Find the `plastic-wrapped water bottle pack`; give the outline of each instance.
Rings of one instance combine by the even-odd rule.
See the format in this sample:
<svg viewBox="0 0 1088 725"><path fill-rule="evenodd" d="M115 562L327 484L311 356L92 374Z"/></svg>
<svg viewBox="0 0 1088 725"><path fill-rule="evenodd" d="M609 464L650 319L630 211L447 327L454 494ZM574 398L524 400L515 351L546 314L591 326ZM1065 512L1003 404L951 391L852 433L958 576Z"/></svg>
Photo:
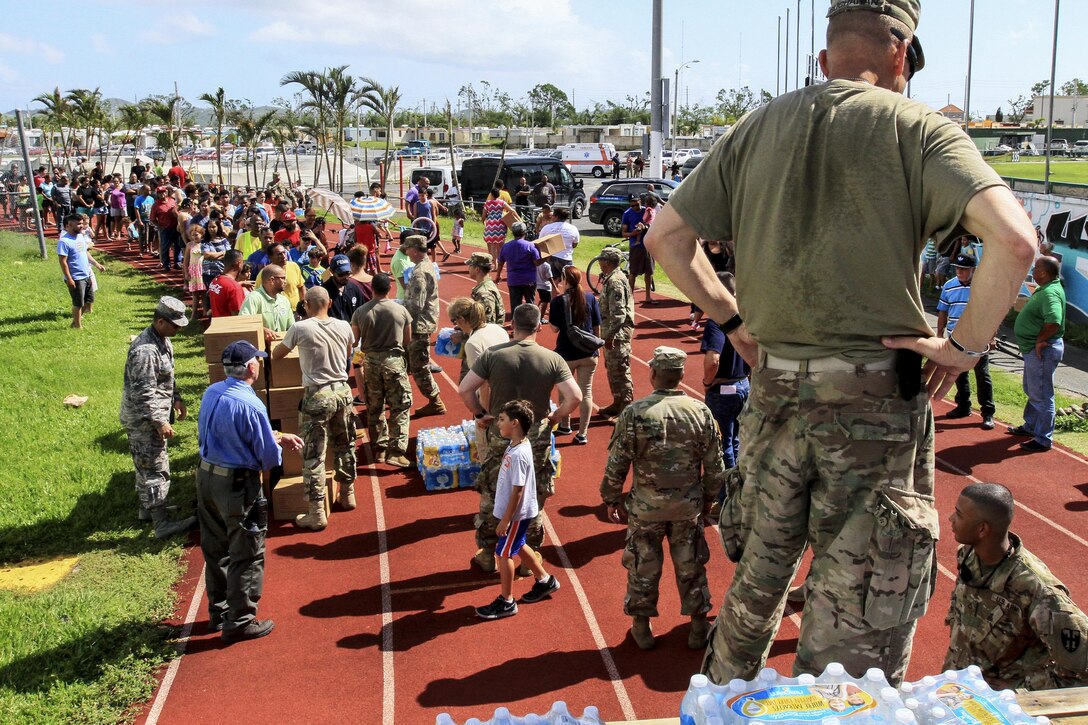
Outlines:
<svg viewBox="0 0 1088 725"><path fill-rule="evenodd" d="M595 706L589 706L584 709L580 718L570 712L565 702L561 701L556 701L547 713L542 715L531 713L521 716L513 715L507 707L498 707L489 720L482 720L475 718L469 718L461 725L603 725L603 721L600 717L598 710ZM436 718L436 725L458 725L449 714L443 713Z"/></svg>

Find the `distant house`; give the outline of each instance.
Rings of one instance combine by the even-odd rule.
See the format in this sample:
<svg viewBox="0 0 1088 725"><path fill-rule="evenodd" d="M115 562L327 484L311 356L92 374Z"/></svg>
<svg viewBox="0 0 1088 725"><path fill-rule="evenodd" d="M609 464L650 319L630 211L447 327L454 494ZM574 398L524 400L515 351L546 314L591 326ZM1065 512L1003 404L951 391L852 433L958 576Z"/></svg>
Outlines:
<svg viewBox="0 0 1088 725"><path fill-rule="evenodd" d="M953 104L949 104L938 111L939 114L953 121L960 123L964 122L965 115L963 110Z"/></svg>

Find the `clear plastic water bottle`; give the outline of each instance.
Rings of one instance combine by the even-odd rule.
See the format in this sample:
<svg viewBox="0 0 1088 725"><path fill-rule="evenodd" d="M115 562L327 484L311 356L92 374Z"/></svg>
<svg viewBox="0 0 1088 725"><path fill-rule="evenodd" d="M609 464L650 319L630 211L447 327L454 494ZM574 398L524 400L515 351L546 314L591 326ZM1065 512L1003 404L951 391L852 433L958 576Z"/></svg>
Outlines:
<svg viewBox="0 0 1088 725"><path fill-rule="evenodd" d="M456 725L456 723L451 716L447 713L440 713L436 718L435 725Z"/></svg>
<svg viewBox="0 0 1088 725"><path fill-rule="evenodd" d="M691 676L688 689L681 702L680 711L680 719L681 725L696 725L699 709L698 704L699 696L710 693L709 680L704 674L696 674Z"/></svg>
<svg viewBox="0 0 1088 725"><path fill-rule="evenodd" d="M594 706L588 706L584 708L582 716L580 717L578 721L580 725L604 725L604 721L601 719L598 708Z"/></svg>
<svg viewBox="0 0 1088 725"><path fill-rule="evenodd" d="M578 725L577 718L570 713L565 702L566 701L556 701L549 712L548 719L549 725Z"/></svg>
<svg viewBox="0 0 1088 725"><path fill-rule="evenodd" d="M508 708L504 707L498 707L494 712L493 716L487 725L522 725L523 721L519 718L512 716Z"/></svg>
<svg viewBox="0 0 1088 725"><path fill-rule="evenodd" d="M721 709L716 698L713 694L708 693L699 695L697 702L696 725L706 725L709 719L721 715Z"/></svg>

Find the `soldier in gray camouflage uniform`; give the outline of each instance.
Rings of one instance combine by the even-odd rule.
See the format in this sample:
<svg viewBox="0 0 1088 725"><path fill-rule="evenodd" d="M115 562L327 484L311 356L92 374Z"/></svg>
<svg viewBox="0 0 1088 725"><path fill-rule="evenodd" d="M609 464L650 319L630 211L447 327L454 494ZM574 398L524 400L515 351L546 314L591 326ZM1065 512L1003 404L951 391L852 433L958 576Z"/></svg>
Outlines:
<svg viewBox="0 0 1088 725"><path fill-rule="evenodd" d="M600 281L602 288L599 299L601 316L601 336L605 340L604 359L608 382L614 401L607 407L600 409L600 414L609 417L617 415L633 400L633 384L630 371L631 344L634 322L634 308L632 291L625 275L616 272L622 260L620 253L614 248L604 248L599 257L602 274Z"/></svg>
<svg viewBox="0 0 1088 725"><path fill-rule="evenodd" d="M405 306L412 317L412 338L408 350L409 371L413 376L422 395L430 401L416 412L416 416L442 415L446 410L430 368L430 336L436 331L439 308L437 282L434 265L426 254L426 240L422 236L415 235L407 237L401 248L415 266L411 273L405 299Z"/></svg>
<svg viewBox="0 0 1088 725"><path fill-rule="evenodd" d="M294 205L296 202L295 196L286 184L281 179L279 172L274 172L273 177L266 190L267 198L271 201L277 200L286 202L290 205Z"/></svg>
<svg viewBox="0 0 1088 725"><path fill-rule="evenodd" d="M1011 491L997 483L970 484L962 491L950 521L956 541L961 545L957 554L959 572L946 622L951 628L951 638L943 669L961 669L975 663L993 689L1049 689L1088 685L1088 617L1072 602L1068 591L1043 562L1026 550L1018 536L1009 532L1015 507Z"/></svg>
<svg viewBox="0 0 1088 725"><path fill-rule="evenodd" d="M466 262L469 276L476 284L471 292L472 299L483 305L485 312L485 323L504 325L506 312L500 291L490 276L493 265L493 258L489 253L477 252L472 254Z"/></svg>
<svg viewBox="0 0 1088 725"><path fill-rule="evenodd" d="M658 587L663 565L662 539L668 538L681 604L681 613L693 620L687 645L696 650L706 646L708 627L706 616L712 605L704 566L709 559L703 521L724 482L725 472L717 424L705 404L689 397L679 389L687 354L672 347L657 347L650 364L654 393L629 405L619 416L609 446L609 456L600 490L611 521L620 522L619 510L628 469L634 465L632 489L626 500L628 523L626 545L622 560L629 573L624 612L633 618L631 633L637 645L646 651L655 645L649 618L657 616Z"/></svg>
<svg viewBox="0 0 1088 725"><path fill-rule="evenodd" d="M788 588L807 545L814 551L793 673L818 673L835 660L856 676L876 666L896 685L906 670L917 620L925 613L936 575L933 418L926 392L940 398L986 349L1033 258L1036 237L1021 205L956 124L901 94L926 61L917 36L920 0L830 0L826 50L818 58L829 80L783 95L740 120L668 201L647 233L646 246L681 290L716 322L753 370L748 408L739 416L741 489L728 492L720 525L729 529L735 510L748 527L737 568L714 628L703 669L714 682L753 678L764 665L780 624ZM918 301L919 258L927 236L948 247L961 227L986 240L987 252L954 338L936 338ZM722 287L698 243L699 238L735 241L737 295ZM797 145L787 151L770 139Z"/></svg>
<svg viewBox="0 0 1088 725"><path fill-rule="evenodd" d="M165 502L170 488L170 472L166 441L175 435L172 423L175 412L178 420L184 420L187 414L186 407L175 387L173 349L169 339L188 324L184 302L172 297L162 297L156 308L152 324L137 336L130 346L124 372L124 381L119 420L126 429L135 469L136 487L139 499L139 519L153 521L156 538L163 538L188 530L196 524L195 516L176 522L170 522Z"/></svg>

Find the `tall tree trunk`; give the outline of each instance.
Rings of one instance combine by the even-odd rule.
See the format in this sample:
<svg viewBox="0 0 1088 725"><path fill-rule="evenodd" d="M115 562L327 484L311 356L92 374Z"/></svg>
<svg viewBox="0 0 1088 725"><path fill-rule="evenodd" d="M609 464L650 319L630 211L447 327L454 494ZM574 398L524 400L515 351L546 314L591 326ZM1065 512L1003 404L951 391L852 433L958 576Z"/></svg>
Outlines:
<svg viewBox="0 0 1088 725"><path fill-rule="evenodd" d="M217 118L216 152L216 158L218 178L218 182L221 186L224 182L223 178L221 158L221 149L223 141L222 136L222 121Z"/></svg>

